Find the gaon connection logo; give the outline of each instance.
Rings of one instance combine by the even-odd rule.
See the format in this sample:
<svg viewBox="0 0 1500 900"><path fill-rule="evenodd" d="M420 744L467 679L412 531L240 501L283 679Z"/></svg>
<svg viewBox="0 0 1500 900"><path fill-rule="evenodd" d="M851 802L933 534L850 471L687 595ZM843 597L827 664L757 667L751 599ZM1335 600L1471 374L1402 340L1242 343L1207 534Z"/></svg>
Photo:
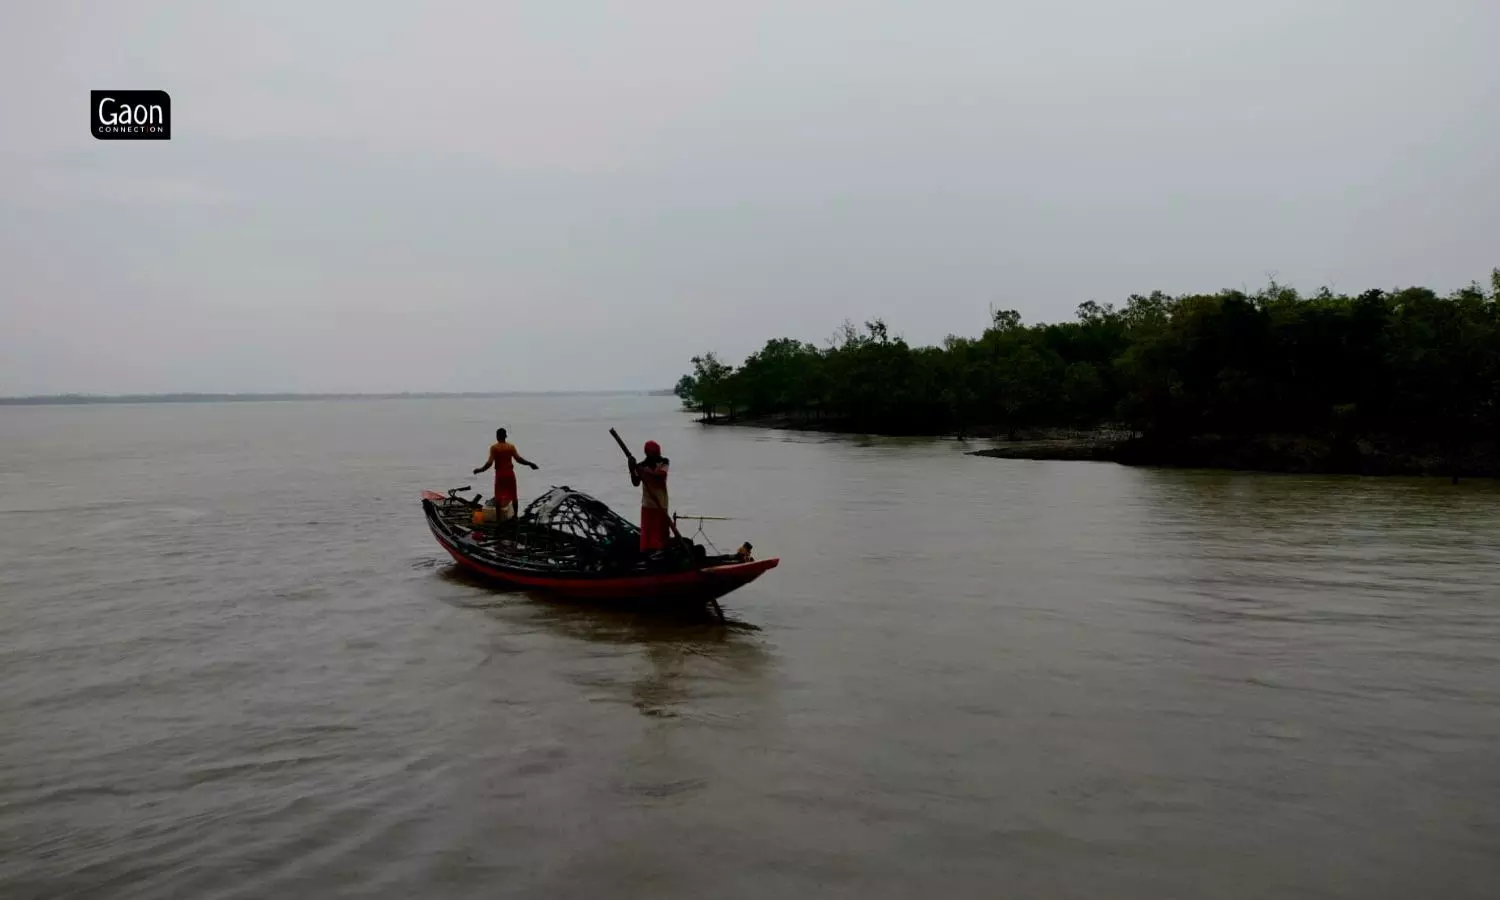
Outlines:
<svg viewBox="0 0 1500 900"><path fill-rule="evenodd" d="M166 91L152 90L96 91L91 91L90 113L92 134L98 140L171 140L171 119L170 98Z"/></svg>

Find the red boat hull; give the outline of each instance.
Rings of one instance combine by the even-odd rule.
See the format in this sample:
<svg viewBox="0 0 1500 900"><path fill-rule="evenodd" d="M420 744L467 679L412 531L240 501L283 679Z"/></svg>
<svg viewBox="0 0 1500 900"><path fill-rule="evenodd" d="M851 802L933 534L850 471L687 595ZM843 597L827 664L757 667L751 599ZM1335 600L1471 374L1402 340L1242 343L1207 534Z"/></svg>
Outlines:
<svg viewBox="0 0 1500 900"><path fill-rule="evenodd" d="M715 599L749 583L779 564L778 558L722 565L707 566L702 569L618 577L588 577L542 576L502 568L467 554L436 527L432 527L434 536L459 566L470 572L489 580L512 587L545 592L573 599L600 601L653 600L689 600L704 601ZM424 492L424 498L434 499L438 496Z"/></svg>

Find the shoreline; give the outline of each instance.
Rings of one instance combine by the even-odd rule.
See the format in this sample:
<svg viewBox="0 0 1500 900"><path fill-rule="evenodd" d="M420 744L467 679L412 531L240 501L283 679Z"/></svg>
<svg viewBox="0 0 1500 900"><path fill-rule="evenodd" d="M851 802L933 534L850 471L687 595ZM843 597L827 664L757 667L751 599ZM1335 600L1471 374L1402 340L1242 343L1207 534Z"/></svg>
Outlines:
<svg viewBox="0 0 1500 900"><path fill-rule="evenodd" d="M966 452L971 456L1017 460L1110 462L1126 466L1301 474L1328 474L1454 478L1500 478L1500 443L1474 442L1452 456L1430 442L1386 435L1340 437L1297 434L1267 434L1247 436L1201 435L1167 441L1151 440L1121 429L1022 429L1011 440L1003 429L975 428L961 437L951 434L874 432L847 429L847 423L831 419L805 419L777 416L733 419L697 420L706 427L741 427L854 435L917 436L992 442L992 446Z"/></svg>

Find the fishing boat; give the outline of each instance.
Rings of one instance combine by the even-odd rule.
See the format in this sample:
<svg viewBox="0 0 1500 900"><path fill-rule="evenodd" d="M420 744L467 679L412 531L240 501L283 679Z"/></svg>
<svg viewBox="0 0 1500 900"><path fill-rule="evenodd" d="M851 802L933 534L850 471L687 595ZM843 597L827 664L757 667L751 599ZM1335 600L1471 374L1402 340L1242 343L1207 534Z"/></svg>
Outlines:
<svg viewBox="0 0 1500 900"><path fill-rule="evenodd" d="M780 562L777 558L754 560L746 544L735 554L709 554L701 544L680 539L665 551L641 554L638 527L590 495L565 486L554 487L528 505L518 518L498 524L476 524L479 501L458 496L468 487L442 493L423 491L421 504L434 537L463 569L490 581L517 588L542 591L568 598L599 601L661 600L710 602L753 581Z"/></svg>

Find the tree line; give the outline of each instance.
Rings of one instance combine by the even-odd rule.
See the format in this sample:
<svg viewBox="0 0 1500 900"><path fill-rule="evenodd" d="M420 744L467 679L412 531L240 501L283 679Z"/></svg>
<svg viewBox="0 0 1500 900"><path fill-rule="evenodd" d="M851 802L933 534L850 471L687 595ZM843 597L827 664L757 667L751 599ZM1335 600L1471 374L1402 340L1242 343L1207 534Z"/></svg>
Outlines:
<svg viewBox="0 0 1500 900"><path fill-rule="evenodd" d="M860 328L848 323L824 347L789 338L771 339L736 368L709 352L696 357L675 391L707 420L773 417L823 419L846 429L889 434L964 434L1055 427L1118 427L1148 438L1262 434L1405 435L1453 445L1500 435L1500 274L1496 269L1487 288L1477 282L1443 296L1421 287L1346 295L1323 289L1309 296L1274 282L1254 293L1239 291L1170 296L1160 292L1130 296L1122 306L1083 302L1073 321L1027 326L1013 310L993 311L988 327L977 337L948 336L940 346L911 346L877 318Z"/></svg>

